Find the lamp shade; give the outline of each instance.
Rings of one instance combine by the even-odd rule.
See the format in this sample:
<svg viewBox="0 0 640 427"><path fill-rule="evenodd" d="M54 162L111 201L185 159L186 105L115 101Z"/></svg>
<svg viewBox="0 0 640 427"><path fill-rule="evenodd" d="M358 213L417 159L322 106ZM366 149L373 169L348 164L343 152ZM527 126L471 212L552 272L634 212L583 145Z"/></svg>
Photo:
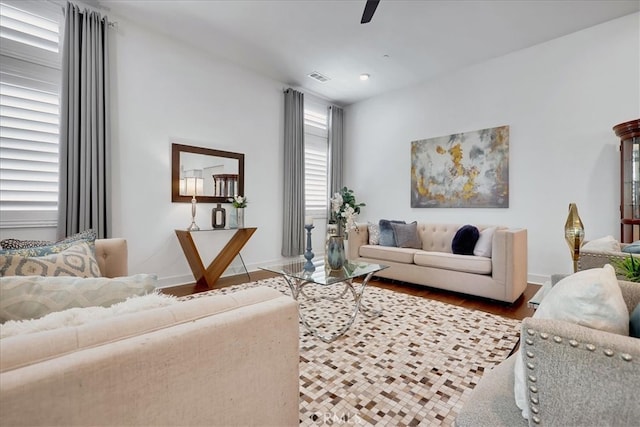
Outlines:
<svg viewBox="0 0 640 427"><path fill-rule="evenodd" d="M190 177L185 177L185 194L189 196L193 196L202 195L204 190L204 181L202 178Z"/></svg>
<svg viewBox="0 0 640 427"><path fill-rule="evenodd" d="M579 216L577 207L575 203L570 203L568 216L564 227L565 239L572 253L572 257L574 265L574 272L577 271L577 263L579 256L579 251L584 239L584 226Z"/></svg>

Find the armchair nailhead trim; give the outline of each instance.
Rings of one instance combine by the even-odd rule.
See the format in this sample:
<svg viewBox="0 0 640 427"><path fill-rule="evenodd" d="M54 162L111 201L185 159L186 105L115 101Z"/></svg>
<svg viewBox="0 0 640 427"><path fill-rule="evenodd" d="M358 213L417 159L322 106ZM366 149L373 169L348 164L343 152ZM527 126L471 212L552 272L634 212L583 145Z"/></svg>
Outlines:
<svg viewBox="0 0 640 427"><path fill-rule="evenodd" d="M537 405L539 402L538 398L534 396L533 395L530 399L530 400L532 403Z"/></svg>
<svg viewBox="0 0 640 427"><path fill-rule="evenodd" d="M528 335L533 336L536 334L536 331L532 329L528 329L527 331Z"/></svg>
<svg viewBox="0 0 640 427"><path fill-rule="evenodd" d="M534 384L537 380L537 377L533 375L529 375L528 377L529 381L533 382Z"/></svg>
<svg viewBox="0 0 640 427"><path fill-rule="evenodd" d="M549 335L550 334L546 333L542 332L544 333L540 333L540 337L544 340L548 339Z"/></svg>
<svg viewBox="0 0 640 427"><path fill-rule="evenodd" d="M539 413L539 409L537 407L533 406L531 408L531 412L535 414L538 414Z"/></svg>
<svg viewBox="0 0 640 427"><path fill-rule="evenodd" d="M592 344L586 344L586 346L587 350L591 351L595 351L596 347Z"/></svg>
<svg viewBox="0 0 640 427"><path fill-rule="evenodd" d="M527 350L526 355L529 358L533 358L534 356L534 354L532 352L528 351Z"/></svg>
<svg viewBox="0 0 640 427"><path fill-rule="evenodd" d="M533 345L533 340L529 338L528 338L524 341L529 345Z"/></svg>
<svg viewBox="0 0 640 427"><path fill-rule="evenodd" d="M611 357L615 354L614 353L612 350L608 349L604 349L603 352L606 356Z"/></svg>
<svg viewBox="0 0 640 427"><path fill-rule="evenodd" d="M540 424L540 420L541 421L539 417L535 415L532 418L533 422L536 424Z"/></svg>
<svg viewBox="0 0 640 427"><path fill-rule="evenodd" d="M528 369L531 370L532 370L536 367L535 366L533 363L527 362L527 364L526 364Z"/></svg>
<svg viewBox="0 0 640 427"><path fill-rule="evenodd" d="M578 341L577 341L573 339L569 341L569 344L573 347L577 347L579 345Z"/></svg>
<svg viewBox="0 0 640 427"><path fill-rule="evenodd" d="M562 343L563 340L562 339L560 336L554 336L553 339L554 342L558 343Z"/></svg>
<svg viewBox="0 0 640 427"><path fill-rule="evenodd" d="M531 385L530 384L529 389L532 393L537 393L538 391L537 387L535 385Z"/></svg>
<svg viewBox="0 0 640 427"><path fill-rule="evenodd" d="M622 353L621 356L621 358L625 361L629 362L633 359L631 355L627 353Z"/></svg>

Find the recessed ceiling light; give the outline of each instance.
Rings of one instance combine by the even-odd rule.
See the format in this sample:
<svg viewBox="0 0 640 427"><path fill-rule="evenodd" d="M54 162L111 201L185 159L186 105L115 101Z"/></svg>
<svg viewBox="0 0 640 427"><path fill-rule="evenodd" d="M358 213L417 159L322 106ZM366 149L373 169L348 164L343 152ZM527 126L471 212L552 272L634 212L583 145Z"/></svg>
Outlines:
<svg viewBox="0 0 640 427"><path fill-rule="evenodd" d="M371 75L364 73L360 75L360 80L365 81L369 79Z"/></svg>

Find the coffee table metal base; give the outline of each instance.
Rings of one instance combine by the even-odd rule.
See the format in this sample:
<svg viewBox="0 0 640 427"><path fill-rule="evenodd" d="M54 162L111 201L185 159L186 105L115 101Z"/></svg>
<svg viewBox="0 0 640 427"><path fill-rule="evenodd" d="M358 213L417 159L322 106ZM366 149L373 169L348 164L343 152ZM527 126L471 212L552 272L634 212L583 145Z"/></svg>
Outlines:
<svg viewBox="0 0 640 427"><path fill-rule="evenodd" d="M323 333L308 322L304 314L302 308L298 310L300 320L306 329L323 342L330 343L334 341L346 333L353 324L359 312L370 318L382 316L382 311L367 306L363 301L363 296L368 282L374 273L372 272L365 276L361 284L356 282L354 287L353 279L345 280L330 286L338 286L343 283L344 288L338 296L333 297L328 295L309 297L304 291L307 285L321 286L311 281L302 279L287 275L283 275L291 290L293 298L297 301L299 301L300 296L312 301L326 300L333 301L341 300L350 295L354 298L354 306L349 316L347 321L337 332L328 334Z"/></svg>

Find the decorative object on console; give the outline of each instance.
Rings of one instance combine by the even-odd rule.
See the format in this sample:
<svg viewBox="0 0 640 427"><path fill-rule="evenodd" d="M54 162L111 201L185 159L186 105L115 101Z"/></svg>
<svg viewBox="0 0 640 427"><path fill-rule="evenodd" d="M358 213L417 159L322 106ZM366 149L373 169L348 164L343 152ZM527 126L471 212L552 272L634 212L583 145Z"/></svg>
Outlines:
<svg viewBox="0 0 640 427"><path fill-rule="evenodd" d="M216 207L212 211L212 227L217 229L221 228L225 228L226 224L226 209L222 208L219 202Z"/></svg>
<svg viewBox="0 0 640 427"><path fill-rule="evenodd" d="M338 224L338 235L342 235L343 231L347 236L349 231L355 228L355 220L360 212L360 208L367 205L364 203L357 203L355 197L354 192L345 186L330 199L331 207L331 220Z"/></svg>
<svg viewBox="0 0 640 427"><path fill-rule="evenodd" d="M312 261L314 254L312 251L312 246L311 231L314 227L313 222L313 218L307 217L305 220L305 228L307 232L306 250L304 254L306 261L304 265L304 271L314 271L315 267Z"/></svg>
<svg viewBox="0 0 640 427"><path fill-rule="evenodd" d="M345 237L341 236L332 235L328 237L327 248L327 261L328 265L331 270L338 270L342 268L346 260L345 254L344 243L344 238Z"/></svg>
<svg viewBox="0 0 640 427"><path fill-rule="evenodd" d="M572 252L572 256L574 273L578 271L578 264L580 248L584 240L584 227L578 213L577 207L575 203L570 203L568 216L564 227L565 239L569 247Z"/></svg>
<svg viewBox="0 0 640 427"><path fill-rule="evenodd" d="M196 210L196 206L197 202L196 197L198 194L202 194L203 190L203 179L195 177L186 177L185 180L186 190L186 194L192 197L191 202L191 208L192 220L191 224L186 230L193 231L197 231L200 229L195 222Z"/></svg>
<svg viewBox="0 0 640 427"><path fill-rule="evenodd" d="M509 208L509 125L486 129L415 141L411 141L411 208L459 208L482 207Z"/></svg>
<svg viewBox="0 0 640 427"><path fill-rule="evenodd" d="M236 210L235 214L236 220L235 227L240 228L244 228L244 210L248 203L247 197L242 196L238 195L228 200L232 203L232 205Z"/></svg>
<svg viewBox="0 0 640 427"><path fill-rule="evenodd" d="M621 196L620 200L621 226L621 242L628 243L640 239L640 124L640 118L613 126L613 130L620 139L621 182L620 185Z"/></svg>

